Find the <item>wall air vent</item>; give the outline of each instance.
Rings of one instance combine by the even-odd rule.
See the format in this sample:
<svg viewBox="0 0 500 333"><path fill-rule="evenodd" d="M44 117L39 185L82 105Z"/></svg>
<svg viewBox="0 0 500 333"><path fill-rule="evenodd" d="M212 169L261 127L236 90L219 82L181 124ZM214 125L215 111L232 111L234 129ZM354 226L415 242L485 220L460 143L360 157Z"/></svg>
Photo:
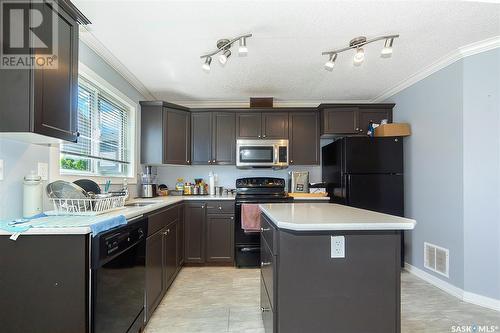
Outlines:
<svg viewBox="0 0 500 333"><path fill-rule="evenodd" d="M447 277L449 279L449 250L426 242L424 242L424 267L432 271Z"/></svg>

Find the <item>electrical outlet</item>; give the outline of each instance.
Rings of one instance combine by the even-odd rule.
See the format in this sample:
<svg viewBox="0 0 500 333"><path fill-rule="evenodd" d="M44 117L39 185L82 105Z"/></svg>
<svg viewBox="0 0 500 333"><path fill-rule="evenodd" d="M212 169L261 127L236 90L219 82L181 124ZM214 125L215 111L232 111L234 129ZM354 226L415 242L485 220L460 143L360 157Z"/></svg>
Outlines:
<svg viewBox="0 0 500 333"><path fill-rule="evenodd" d="M4 161L2 160L0 160L0 181L3 180L4 180Z"/></svg>
<svg viewBox="0 0 500 333"><path fill-rule="evenodd" d="M39 162L38 165L38 176L42 177L41 178L41 180L45 181L48 180L48 164L46 163Z"/></svg>
<svg viewBox="0 0 500 333"><path fill-rule="evenodd" d="M343 236L331 236L331 258L345 258L345 237Z"/></svg>

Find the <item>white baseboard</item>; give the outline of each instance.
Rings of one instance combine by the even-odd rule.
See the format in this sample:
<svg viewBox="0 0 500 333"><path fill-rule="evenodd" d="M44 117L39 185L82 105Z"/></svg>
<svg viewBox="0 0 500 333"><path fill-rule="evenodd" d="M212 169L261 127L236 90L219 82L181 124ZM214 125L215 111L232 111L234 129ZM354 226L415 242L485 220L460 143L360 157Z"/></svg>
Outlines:
<svg viewBox="0 0 500 333"><path fill-rule="evenodd" d="M500 300L495 299L484 296L470 292L466 291L451 284L435 276L405 262L405 270L419 278L427 282L451 295L463 301L490 309L495 310L500 312Z"/></svg>

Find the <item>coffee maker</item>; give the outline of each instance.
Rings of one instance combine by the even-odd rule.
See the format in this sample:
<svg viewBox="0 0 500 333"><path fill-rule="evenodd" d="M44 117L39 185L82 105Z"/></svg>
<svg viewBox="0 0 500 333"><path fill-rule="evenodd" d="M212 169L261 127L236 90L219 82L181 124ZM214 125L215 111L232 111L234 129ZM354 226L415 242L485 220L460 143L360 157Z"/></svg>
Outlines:
<svg viewBox="0 0 500 333"><path fill-rule="evenodd" d="M290 171L289 174L290 175L289 180L289 192L292 193L309 193L309 172L305 171Z"/></svg>
<svg viewBox="0 0 500 333"><path fill-rule="evenodd" d="M150 166L146 166L146 173L143 173L141 179L141 197L144 198L149 198L156 197L157 195L157 189L156 176L152 174L152 167Z"/></svg>

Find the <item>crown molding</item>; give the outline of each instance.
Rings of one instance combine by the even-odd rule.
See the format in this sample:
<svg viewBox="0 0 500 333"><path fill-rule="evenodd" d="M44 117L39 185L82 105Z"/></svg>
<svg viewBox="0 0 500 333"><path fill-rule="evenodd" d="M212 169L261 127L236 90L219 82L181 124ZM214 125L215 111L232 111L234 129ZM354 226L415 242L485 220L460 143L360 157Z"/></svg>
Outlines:
<svg viewBox="0 0 500 333"><path fill-rule="evenodd" d="M500 47L500 36L497 36L490 38L461 47L441 58L437 61L418 72L391 88L371 100L372 103L377 103L385 101L388 98L407 88L440 70L463 58L487 51Z"/></svg>
<svg viewBox="0 0 500 333"><path fill-rule="evenodd" d="M109 65L118 73L130 84L138 91L147 99L152 100L158 99L147 89L143 83L118 60L92 33L91 31L84 26L80 26L80 40L84 43L96 53Z"/></svg>
<svg viewBox="0 0 500 333"><path fill-rule="evenodd" d="M169 102L191 108L218 108L216 107L225 108L249 108L250 104L249 100L236 100L232 101L222 100L207 100L203 101L187 100L170 100L169 98ZM280 100L274 100L273 107L316 107L323 103L355 103L371 103L371 101L365 100Z"/></svg>

